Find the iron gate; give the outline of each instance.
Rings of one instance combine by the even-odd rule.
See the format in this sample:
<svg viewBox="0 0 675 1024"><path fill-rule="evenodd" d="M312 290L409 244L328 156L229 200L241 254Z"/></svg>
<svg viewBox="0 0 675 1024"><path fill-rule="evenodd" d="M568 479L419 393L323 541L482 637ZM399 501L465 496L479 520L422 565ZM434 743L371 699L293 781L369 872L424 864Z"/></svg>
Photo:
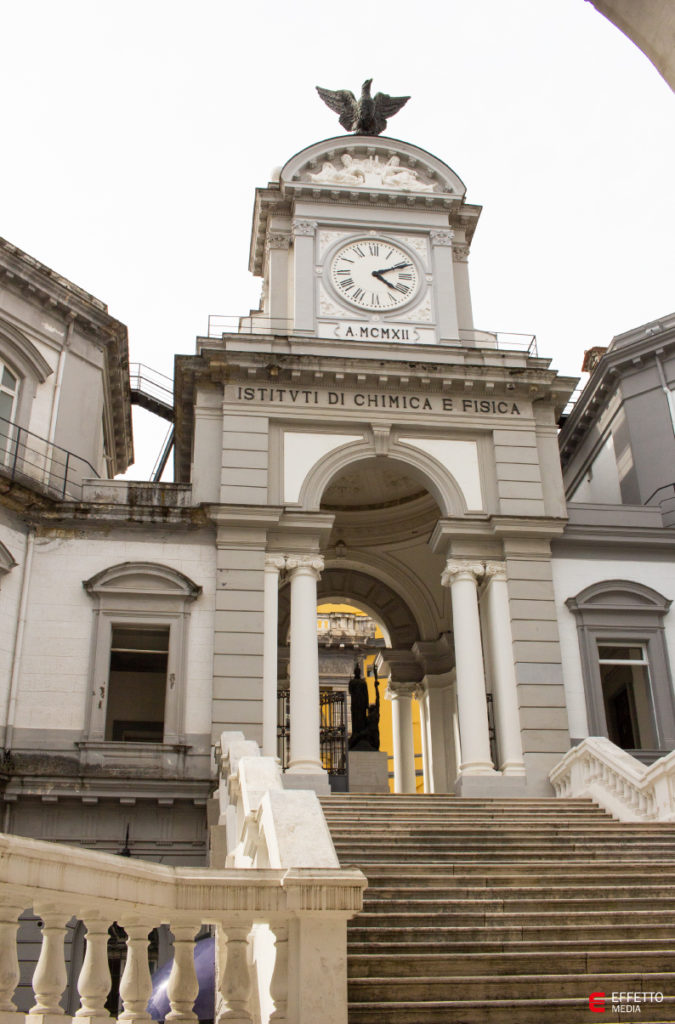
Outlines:
<svg viewBox="0 0 675 1024"><path fill-rule="evenodd" d="M330 776L347 776L347 711L345 691L320 690L320 750L322 765ZM290 757L290 691L286 689L278 691L277 740L278 756L284 771L288 768Z"/></svg>

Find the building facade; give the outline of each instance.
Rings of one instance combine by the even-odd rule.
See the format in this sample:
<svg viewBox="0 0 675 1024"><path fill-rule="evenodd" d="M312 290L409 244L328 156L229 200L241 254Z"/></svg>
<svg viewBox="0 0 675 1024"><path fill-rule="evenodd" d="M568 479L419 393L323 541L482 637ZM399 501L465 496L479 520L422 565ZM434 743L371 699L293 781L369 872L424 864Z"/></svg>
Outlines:
<svg viewBox="0 0 675 1024"><path fill-rule="evenodd" d="M6 242L0 246L0 702L2 710L4 830L184 864L206 862L206 807L213 788L213 746L223 730L240 730L272 756L277 753L279 689L290 689L287 786L329 791L320 740L318 606L345 602L370 616L383 632L377 665L388 681L397 790L416 791L412 701L419 702L424 789L461 795L551 795L548 774L574 741L601 734L647 761L675 747L673 594L675 318L666 318L616 338L600 357L581 398L558 427L575 382L559 376L532 342L522 346L473 326L468 265L480 208L467 202L461 178L439 158L398 139L354 136L324 140L290 157L275 180L256 190L249 269L263 279L262 304L232 332L197 339L195 354L176 356L174 484L113 479L133 460L127 333L100 302Z"/></svg>

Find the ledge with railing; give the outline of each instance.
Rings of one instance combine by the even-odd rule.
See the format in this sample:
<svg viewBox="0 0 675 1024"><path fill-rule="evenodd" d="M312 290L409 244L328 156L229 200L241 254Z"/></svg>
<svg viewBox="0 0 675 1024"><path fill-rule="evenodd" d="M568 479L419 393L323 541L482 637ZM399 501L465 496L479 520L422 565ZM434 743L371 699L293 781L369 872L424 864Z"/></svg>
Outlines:
<svg viewBox="0 0 675 1024"><path fill-rule="evenodd" d="M9 420L0 417L0 477L24 484L58 500L81 501L83 482L89 478L99 478L99 473L88 461Z"/></svg>
<svg viewBox="0 0 675 1024"><path fill-rule="evenodd" d="M286 336L294 334L294 321L290 318L280 318L257 314L246 316L212 314L208 316L207 338L220 338L225 334L258 335L276 335ZM463 345L474 348L482 348L523 352L531 356L537 356L537 343L536 336L530 333L502 332L471 329L460 329L456 345ZM335 341L334 329L335 325L318 322L317 333L310 336L320 339ZM391 341L383 338L380 343L390 345ZM301 337L308 337L304 331ZM384 323L378 326L388 326Z"/></svg>
<svg viewBox="0 0 675 1024"><path fill-rule="evenodd" d="M675 750L647 766L604 737L590 737L568 751L548 776L558 797L589 797L620 821L675 821Z"/></svg>

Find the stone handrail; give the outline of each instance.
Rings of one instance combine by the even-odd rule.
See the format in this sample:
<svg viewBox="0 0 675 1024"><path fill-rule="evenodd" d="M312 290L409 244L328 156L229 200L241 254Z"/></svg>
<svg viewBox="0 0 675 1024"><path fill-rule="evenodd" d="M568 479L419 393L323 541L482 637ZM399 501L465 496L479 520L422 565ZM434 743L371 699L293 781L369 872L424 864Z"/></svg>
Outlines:
<svg viewBox="0 0 675 1024"><path fill-rule="evenodd" d="M173 1024L197 1024L192 1008L199 990L194 964L194 940L205 924L216 933L216 1020L221 1024L347 1024L346 923L361 909L366 881L360 870L340 868L318 801L313 792L283 791L274 759L260 757L256 747L238 734L225 735L220 766L227 776L220 785L221 820L228 825L214 827L211 868L173 867L0 833L0 1024L105 1024L112 1020L104 1006L111 984L107 953L108 928L114 921L127 932L127 958L119 990L124 1009L118 1019L121 1024L150 1024L146 1007L153 989L148 960L149 932L164 924L173 932L174 959L167 990ZM20 980L17 940L19 916L29 909L42 920L41 950L31 979L36 1001L26 1017L11 1000ZM59 1005L68 981L63 942L69 920L80 919L86 929L86 951L77 984L81 1007L71 1019Z"/></svg>
<svg viewBox="0 0 675 1024"><path fill-rule="evenodd" d="M647 766L604 737L590 737L568 751L549 776L557 797L590 797L620 821L675 821L675 750Z"/></svg>
<svg viewBox="0 0 675 1024"><path fill-rule="evenodd" d="M219 806L219 823L226 836L226 853L221 849L222 864L231 867L286 868L315 868L339 870L340 866L322 810L316 795L312 790L284 789L283 774L276 758L261 756L256 742L245 740L242 733L224 732L221 737L219 756L221 776L218 794ZM367 879L361 875L365 889Z"/></svg>

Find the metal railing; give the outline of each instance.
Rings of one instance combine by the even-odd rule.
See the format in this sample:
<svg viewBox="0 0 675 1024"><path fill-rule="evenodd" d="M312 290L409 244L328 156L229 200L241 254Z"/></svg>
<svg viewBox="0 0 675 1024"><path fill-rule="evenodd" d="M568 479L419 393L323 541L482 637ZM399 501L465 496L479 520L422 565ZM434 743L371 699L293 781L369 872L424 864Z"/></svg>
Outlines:
<svg viewBox="0 0 675 1024"><path fill-rule="evenodd" d="M173 394L173 379L141 363L131 363L129 369L131 399L133 403L141 406L166 419L173 420L174 399Z"/></svg>
<svg viewBox="0 0 675 1024"><path fill-rule="evenodd" d="M22 483L56 499L78 501L82 499L82 484L84 479L101 477L99 473L88 461L7 419L0 418L0 477Z"/></svg>
<svg viewBox="0 0 675 1024"><path fill-rule="evenodd" d="M258 335L290 335L294 333L294 321L290 318L270 317L259 312L245 316L211 314L208 318L207 337L212 338L220 338L225 334ZM461 329L459 340L470 347L485 348L494 348L500 350L521 351L533 356L537 356L537 337L530 333L505 332L501 331L467 330ZM332 327L327 327L319 323L316 338L335 341Z"/></svg>
<svg viewBox="0 0 675 1024"><path fill-rule="evenodd" d="M332 776L343 776L347 774L347 720L346 693L342 691L334 691L322 690L320 694L320 746L322 766ZM288 767L290 760L290 691L286 689L278 692L277 742L279 759L284 772Z"/></svg>

